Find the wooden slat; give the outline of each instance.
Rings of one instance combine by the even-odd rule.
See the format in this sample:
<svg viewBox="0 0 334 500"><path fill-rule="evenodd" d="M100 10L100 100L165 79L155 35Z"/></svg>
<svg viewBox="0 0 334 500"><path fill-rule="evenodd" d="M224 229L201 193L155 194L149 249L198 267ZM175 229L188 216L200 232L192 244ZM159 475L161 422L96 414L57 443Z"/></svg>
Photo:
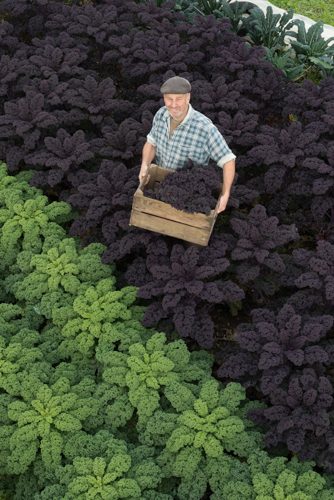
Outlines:
<svg viewBox="0 0 334 500"><path fill-rule="evenodd" d="M204 246L206 246L208 243L212 228L207 228L207 229L196 227L159 217L133 209L131 213L130 224L131 225L163 234L167 235Z"/></svg>

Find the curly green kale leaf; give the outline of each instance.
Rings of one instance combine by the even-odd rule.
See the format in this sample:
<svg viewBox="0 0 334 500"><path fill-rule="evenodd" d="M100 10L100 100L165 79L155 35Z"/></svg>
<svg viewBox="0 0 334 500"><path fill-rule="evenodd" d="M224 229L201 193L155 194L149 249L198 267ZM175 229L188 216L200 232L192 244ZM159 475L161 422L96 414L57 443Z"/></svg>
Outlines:
<svg viewBox="0 0 334 500"><path fill-rule="evenodd" d="M100 403L100 410L97 416L92 417L89 421L91 420L91 429L94 425L95 428L105 426L112 431L125 426L131 419L134 413L134 409L129 400L128 391L123 387L112 385L102 382L97 387L94 396Z"/></svg>
<svg viewBox="0 0 334 500"><path fill-rule="evenodd" d="M169 412L165 410L156 410L154 414L150 417L147 420L143 426L136 425L139 431L139 439L141 443L151 446L164 447L168 439L173 431L176 427L177 423L178 414L173 412Z"/></svg>
<svg viewBox="0 0 334 500"><path fill-rule="evenodd" d="M96 359L105 366L109 366L110 358L109 360L110 352L114 350L116 343L117 345L117 350L121 352L128 352L130 346L139 342L145 342L152 336L152 332L141 324L140 319L142 317L141 313L137 319L136 306L131 306L132 319L114 322L110 325L107 331L104 332L103 336L99 338L97 347L96 348Z"/></svg>
<svg viewBox="0 0 334 500"><path fill-rule="evenodd" d="M8 405L15 400L14 398L7 394L0 394L0 441L1 445L0 462L0 477L4 474L11 474L10 468L7 466L8 458L10 454L10 438L14 430L12 423L8 416Z"/></svg>
<svg viewBox="0 0 334 500"><path fill-rule="evenodd" d="M15 304L5 303L0 303L0 333L3 338L9 341L10 338L14 335L22 328L29 326L29 322L25 316L24 308L20 306Z"/></svg>
<svg viewBox="0 0 334 500"><path fill-rule="evenodd" d="M18 201L24 198L25 199L30 198L40 192L40 190L36 188L29 185L29 181L32 175L31 173L27 171L21 172L15 176L8 175L7 171L7 167L5 163L0 163L0 206L6 205L7 198L16 196L15 201Z"/></svg>
<svg viewBox="0 0 334 500"><path fill-rule="evenodd" d="M28 372L30 366L43 359L43 354L40 349L33 347L29 348L25 347L19 342L12 342L7 346L4 339L0 336L0 388L12 395L19 395L22 379L24 378L24 374ZM19 372L21 376L18 376Z"/></svg>
<svg viewBox="0 0 334 500"><path fill-rule="evenodd" d="M254 491L248 464L233 456L225 455L220 456L220 457L208 459L205 469L205 472L211 489L213 493L210 498L212 500L220 500L224 498L231 500L254 500Z"/></svg>

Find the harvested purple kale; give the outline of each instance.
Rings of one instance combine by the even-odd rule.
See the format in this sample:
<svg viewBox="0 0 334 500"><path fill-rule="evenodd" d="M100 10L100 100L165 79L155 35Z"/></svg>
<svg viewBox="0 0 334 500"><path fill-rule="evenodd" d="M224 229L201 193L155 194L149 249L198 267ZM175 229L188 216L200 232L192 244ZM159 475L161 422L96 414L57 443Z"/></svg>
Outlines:
<svg viewBox="0 0 334 500"><path fill-rule="evenodd" d="M146 196L168 203L177 209L192 213L197 212L208 213L215 208L221 190L222 180L222 173L220 168L209 164L208 166L199 166L190 161L186 167L166 176L164 180L152 187L144 190Z"/></svg>

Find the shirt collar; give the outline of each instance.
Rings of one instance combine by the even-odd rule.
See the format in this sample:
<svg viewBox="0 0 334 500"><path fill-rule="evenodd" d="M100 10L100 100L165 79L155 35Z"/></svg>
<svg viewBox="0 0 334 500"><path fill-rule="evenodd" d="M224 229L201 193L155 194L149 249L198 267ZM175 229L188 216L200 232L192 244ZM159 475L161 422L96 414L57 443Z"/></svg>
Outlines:
<svg viewBox="0 0 334 500"><path fill-rule="evenodd" d="M179 126L180 126L186 123L189 119L192 113L193 109L190 103L189 102L189 106L187 114L183 120L180 124ZM168 120L169 120L170 116L171 116L166 107L165 112L165 119Z"/></svg>

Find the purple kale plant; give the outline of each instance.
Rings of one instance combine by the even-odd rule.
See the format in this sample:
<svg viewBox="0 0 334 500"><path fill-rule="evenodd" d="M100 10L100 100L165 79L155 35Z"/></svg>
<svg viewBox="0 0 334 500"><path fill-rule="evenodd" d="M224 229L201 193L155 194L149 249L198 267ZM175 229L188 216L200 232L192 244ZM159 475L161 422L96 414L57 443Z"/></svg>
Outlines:
<svg viewBox="0 0 334 500"><path fill-rule="evenodd" d="M192 245L176 244L157 254L149 254L146 259L147 272L144 278L144 284L139 286L138 297L149 300L143 321L145 326L158 326L160 319L169 318L181 337L194 339L202 347L212 347L213 341L214 326L208 315L213 304L231 304L239 302L244 298L244 292L233 280L225 279L223 274L228 268L230 264L229 260L225 255L228 245L220 238L212 238L211 246L200 248ZM138 286L141 278L137 269L143 270L143 261L133 263L133 268L128 270L127 276L137 276L132 284Z"/></svg>
<svg viewBox="0 0 334 500"><path fill-rule="evenodd" d="M60 15L52 19L47 23L47 27L55 28L56 26L60 28L62 24L65 25L69 32L76 35L90 39L94 45L103 45L108 43L108 37L111 33L119 31L117 15L119 14L117 6L110 3L103 5L103 2L102 5L93 5L89 4L81 5L80 9L71 9L70 16Z"/></svg>
<svg viewBox="0 0 334 500"><path fill-rule="evenodd" d="M261 205L255 205L246 217L240 211L230 218L230 225L234 234L230 244L231 248L231 259L236 276L239 283L248 288L254 290L253 297L257 296L259 301L263 301L264 296L273 295L281 286L279 275L284 272L285 268L284 260L278 250L283 248L289 243L298 239L298 232L295 225L280 225L277 217L271 217L267 216L265 207Z"/></svg>
<svg viewBox="0 0 334 500"><path fill-rule="evenodd" d="M121 239L126 234L129 227L129 223L133 196L138 184L138 168L127 169L123 163L110 160L103 160L98 171L90 174L89 178L82 182L78 181L73 194L70 194L66 201L70 203L73 207L79 210L81 215L76 218L70 229L71 236L79 236L83 241L92 230L98 229L100 238L108 247ZM75 179L72 179L72 185L75 185Z"/></svg>
<svg viewBox="0 0 334 500"><path fill-rule="evenodd" d="M86 60L87 56L84 46L78 47L71 47L73 39L65 34L58 38L52 37L47 37L42 40L33 39L33 43L36 47L35 52L29 59L33 66L42 78L48 78L55 74L62 78L74 77L84 75L86 72L82 64Z"/></svg>
<svg viewBox="0 0 334 500"><path fill-rule="evenodd" d="M64 101L70 105L83 110L89 115L89 119L93 125L101 123L105 115L110 114L114 106L117 105L117 100L114 99L116 92L115 86L111 78L107 78L99 82L92 76L88 75L84 81L77 79L72 79L70 88L64 92Z"/></svg>
<svg viewBox="0 0 334 500"><path fill-rule="evenodd" d="M59 105L59 107L63 106L64 102L64 93L70 86L70 82L62 82L59 78L57 74L55 74L46 79L41 79L38 77L32 78L24 85L23 89L26 93L29 92L35 92L44 96L44 100L48 109L56 110Z"/></svg>
<svg viewBox="0 0 334 500"><path fill-rule="evenodd" d="M326 337L333 327L334 317L330 315L313 316L298 314L291 305L285 304L277 314L268 309L253 309L251 315L252 323L241 323L237 328L235 338L237 346L232 354L225 359L222 352L223 362L217 373L219 377L226 379L237 379L247 386L253 387L267 397L275 390L284 386L297 369L304 367L323 367L328 364L331 356L327 349Z"/></svg>
<svg viewBox="0 0 334 500"><path fill-rule="evenodd" d="M299 85L290 84L286 93L283 99L282 114L285 119L292 117L298 120L306 125L307 129L316 129L322 139L328 140L333 139L334 111L334 82L332 78L324 78L318 85L314 85L311 81L306 79Z"/></svg>
<svg viewBox="0 0 334 500"><path fill-rule="evenodd" d="M79 165L93 158L94 155L90 149L90 144L86 140L84 131L78 130L72 135L63 129L59 129L55 137L46 137L44 140L44 148L35 153L26 156L28 165L44 167L46 171L40 170L35 172L31 182L37 186L45 186L49 185L53 187L61 183L69 174L73 173L73 169L77 169Z"/></svg>
<svg viewBox="0 0 334 500"><path fill-rule="evenodd" d="M313 446L318 439L322 445L322 451L324 455L333 450L333 426L332 422L333 414L333 385L328 377L317 373L313 368L305 368L296 372L289 380L288 385L284 388L279 388L273 391L270 396L271 407L265 408L260 408L252 410L249 415L255 422L268 429L265 435L265 443L270 448L274 448L282 444L286 446L290 452L297 454L301 459L308 460L316 458L319 451L319 446ZM333 472L333 463L330 468Z"/></svg>
<svg viewBox="0 0 334 500"><path fill-rule="evenodd" d="M41 130L46 129L49 127L58 125L58 121L56 117L45 109L45 100L43 95L35 92L28 92L26 97L19 99L15 102L6 102L4 105L4 113L0 118L0 138L11 139L20 139L27 151L34 150L41 136Z"/></svg>
<svg viewBox="0 0 334 500"><path fill-rule="evenodd" d="M193 102L196 107L213 121L224 128L224 136L228 141L230 137L229 131L225 129L227 125L231 128L236 127L233 136L237 137L241 134L250 130L254 130L254 126L257 122L257 116L250 113L257 108L251 100L243 93L243 86L241 80L237 80L229 83L224 75L220 75L211 82L206 79L199 79L192 82ZM246 116L250 118L248 124L244 123Z"/></svg>
<svg viewBox="0 0 334 500"><path fill-rule="evenodd" d="M274 193L283 189L289 189L289 185L293 177L292 170L301 165L302 161L310 156L325 151L324 145L318 143L319 133L315 130L309 132L303 128L301 122L293 122L286 128L280 129L276 127L262 126L256 136L256 143L246 154L248 165L262 165L267 167L263 180L266 193Z"/></svg>
<svg viewBox="0 0 334 500"><path fill-rule="evenodd" d="M248 98L248 102L253 101L253 111L257 110L264 119L268 120L268 115L273 114L275 108L280 113L281 105L280 103L286 93L285 86L281 73L272 66L269 62L264 59L263 47L250 47L244 43L240 43L233 38L229 43L222 44L212 58L208 58L206 63L205 72L215 78L224 75L228 83L240 81L243 96ZM267 101L271 103L270 109L266 105Z"/></svg>
<svg viewBox="0 0 334 500"><path fill-rule="evenodd" d="M133 118L128 118L118 125L116 126L106 126L102 128L102 132L103 138L100 143L95 143L100 145L99 150L100 155L104 158L112 159L122 161L131 160L135 165L134 158L139 158L142 144L144 143L142 124Z"/></svg>

